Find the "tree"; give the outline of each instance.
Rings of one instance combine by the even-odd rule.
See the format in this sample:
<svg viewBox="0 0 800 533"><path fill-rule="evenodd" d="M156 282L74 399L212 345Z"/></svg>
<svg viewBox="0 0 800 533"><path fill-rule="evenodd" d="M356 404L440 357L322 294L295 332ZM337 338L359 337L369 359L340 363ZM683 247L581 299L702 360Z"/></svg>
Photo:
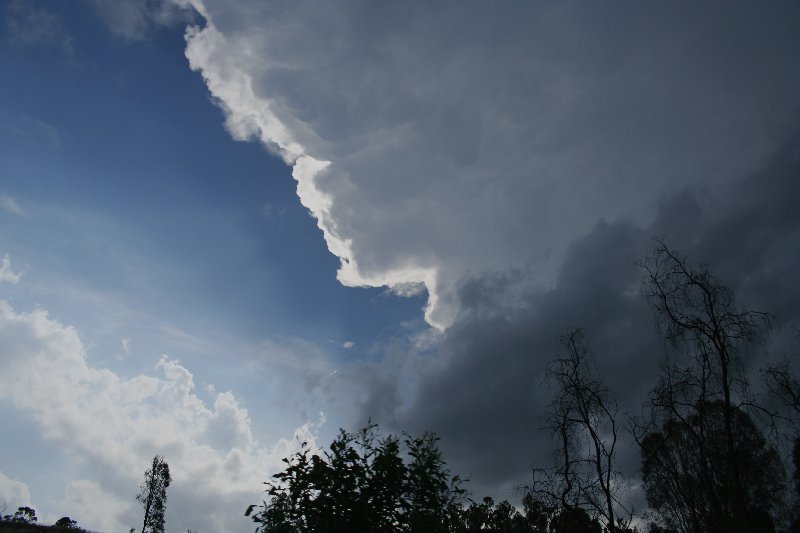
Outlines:
<svg viewBox="0 0 800 533"><path fill-rule="evenodd" d="M550 531L553 533L602 533L602 528L599 522L596 518L592 518L588 512L582 508L577 507L575 508L564 508L550 521Z"/></svg>
<svg viewBox="0 0 800 533"><path fill-rule="evenodd" d="M546 426L558 440L554 467L535 470L532 491L545 499L548 506L558 511L550 522L551 529L567 531L591 529L599 517L608 532L625 531L629 525L632 514L617 497L620 486L615 454L620 431L617 421L617 406L614 398L603 384L594 374L593 357L580 330L575 330L560 338L565 353L550 365L547 372L547 384L554 389L553 398L545 416Z"/></svg>
<svg viewBox="0 0 800 533"><path fill-rule="evenodd" d="M791 532L796 533L800 532L800 380L793 374L789 361L779 364L767 366L762 372L766 380L770 393L779 400L788 411L788 415L776 417L789 424L789 437L792 442L791 456L793 469L793 498L791 513Z"/></svg>
<svg viewBox="0 0 800 533"><path fill-rule="evenodd" d="M467 508L462 510L460 514L461 518L457 526L450 530L460 533L546 533L546 522L540 524L530 516L526 507L526 515L522 514L507 501L502 501L496 505L492 497L484 497L481 502L472 502Z"/></svg>
<svg viewBox="0 0 800 533"><path fill-rule="evenodd" d="M55 522L55 526L60 528L69 529L78 529L77 522L69 517L65 516Z"/></svg>
<svg viewBox="0 0 800 533"><path fill-rule="evenodd" d="M641 442L642 464L642 477L648 503L660 513L668 527L687 532L758 531L767 532L775 529L769 512L783 488L784 470L778 453L766 440L749 415L741 409L732 410L731 423L739 474L746 484L744 497L749 510L747 514L736 513L733 507L738 481L727 466L724 403L716 400L696 408L684 419L671 419L666 421L661 430L648 433ZM738 516L744 523L738 524L733 519Z"/></svg>
<svg viewBox="0 0 800 533"><path fill-rule="evenodd" d="M533 531L537 533L547 533L548 524L553 513L553 509L545 503L532 492L528 491L523 495L522 502L524 512L526 525Z"/></svg>
<svg viewBox="0 0 800 533"><path fill-rule="evenodd" d="M21 506L16 511L13 516L7 516L6 519L10 519L11 523L12 522L27 524L35 524L37 521L36 512L33 508L25 506Z"/></svg>
<svg viewBox="0 0 800 533"><path fill-rule="evenodd" d="M411 531L424 531L432 533L449 531L457 521L457 514L461 511L460 504L465 494L464 490L459 487L460 479L457 475L451 477L437 445L438 438L429 432L420 437L406 439L405 444L412 460L408 467L404 500L406 527Z"/></svg>
<svg viewBox="0 0 800 533"><path fill-rule="evenodd" d="M162 456L156 455L152 461L151 467L145 471L145 479L140 487L140 491L136 498L144 507L144 517L141 533L164 533L165 523L166 502L167 498L166 491L171 482L171 478L168 464Z"/></svg>
<svg viewBox="0 0 800 533"><path fill-rule="evenodd" d="M432 533L454 531L460 518L461 506L465 491L459 487L460 479L450 474L437 446L437 438L429 433L417 438L408 437L402 441L409 460L405 462L401 455L401 440L394 436L381 437L376 424L371 424L355 434L342 430L326 451L314 454L304 442L299 451L283 460L287 467L267 483L267 499L260 505L250 505L245 514L258 524L257 531L265 533L332 533L357 531L367 533L410 532L423 531Z"/></svg>
<svg viewBox="0 0 800 533"><path fill-rule="evenodd" d="M680 531L727 532L770 530L764 523L779 499L782 468L773 468L772 453L764 443L762 434L746 410L759 408L749 397L747 377L741 368L741 354L755 346L769 326L769 315L740 307L732 290L720 282L703 263L697 267L659 241L652 252L640 264L645 275L643 291L655 310L659 330L678 354L678 358L664 363L659 380L650 397L650 419L639 433L648 503L663 513L662 517L667 525ZM766 471L752 472L750 466L765 462ZM773 495L769 501L764 500L765 493Z"/></svg>

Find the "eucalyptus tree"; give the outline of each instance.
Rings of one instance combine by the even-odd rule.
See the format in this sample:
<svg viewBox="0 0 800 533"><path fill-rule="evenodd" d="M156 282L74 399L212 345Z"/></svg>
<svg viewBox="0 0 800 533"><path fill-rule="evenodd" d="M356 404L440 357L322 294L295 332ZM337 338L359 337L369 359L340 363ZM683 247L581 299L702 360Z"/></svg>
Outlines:
<svg viewBox="0 0 800 533"><path fill-rule="evenodd" d="M167 495L166 491L171 483L171 477L168 464L162 456L156 455L153 459L150 467L145 471L144 480L140 487L139 493L135 498L143 505L144 515L141 533L165 533L165 519Z"/></svg>

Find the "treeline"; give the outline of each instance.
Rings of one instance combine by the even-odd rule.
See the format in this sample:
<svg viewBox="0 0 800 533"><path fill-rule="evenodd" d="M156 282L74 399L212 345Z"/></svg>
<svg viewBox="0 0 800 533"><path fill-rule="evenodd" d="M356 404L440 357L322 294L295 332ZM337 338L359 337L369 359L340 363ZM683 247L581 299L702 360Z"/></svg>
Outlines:
<svg viewBox="0 0 800 533"><path fill-rule="evenodd" d="M156 455L152 460L151 467L145 470L143 483L139 487L139 491L135 499L143 506L143 520L140 533L165 533L165 519L167 496L166 491L171 483L171 477L168 463L162 456ZM62 517L51 526L39 525L36 512L33 508L26 506L21 507L13 514L2 514L5 510L5 505L0 512L0 531L16 532L93 533L78 526L76 521L67 516ZM130 528L128 533L136 533L136 528ZM193 533L190 529L187 533Z"/></svg>
<svg viewBox="0 0 800 533"><path fill-rule="evenodd" d="M260 533L380 533L399 532L422 533L755 533L800 532L800 472L800 384L787 364L762 367L755 385L743 359L763 351L772 316L741 307L732 291L717 279L705 264L694 265L661 241L639 265L643 274L643 293L654 309L658 328L671 346L641 416L619 413L616 394L600 380L590 346L579 329L561 337L562 353L548 366L547 379L553 394L543 421L554 439L553 462L533 470L532 482L523 489L519 509L506 501L471 500L459 477L451 474L442 458L435 436L383 436L373 423L355 433L342 431L327 450L315 453L306 445L285 460L286 468L268 480L265 501L246 510ZM622 473L618 464L619 445L626 440L637 443L642 458L639 472ZM643 490L649 509L638 517L629 503L636 484ZM785 465L780 450L791 449L792 465Z"/></svg>
<svg viewBox="0 0 800 533"><path fill-rule="evenodd" d="M90 533L78 526L76 521L67 516L60 518L52 525L44 525L38 524L38 519L35 509L27 506L21 506L12 514L4 514L0 510L0 531L19 532L38 532L38 531L51 533Z"/></svg>
<svg viewBox="0 0 800 533"><path fill-rule="evenodd" d="M491 532L524 533L534 531L562 531L601 532L600 523L580 508L555 512L531 493L524 496L522 513L507 501L496 503L488 497L479 502L471 502L460 478L451 474L443 460L434 435L429 432L420 437L381 435L376 424L371 424L356 433L342 431L323 454L313 454L305 443L296 454L283 460L287 467L267 483L268 502L248 507L246 514L259 524L258 531L277 533L399 532L403 531L431 533L484 531Z"/></svg>

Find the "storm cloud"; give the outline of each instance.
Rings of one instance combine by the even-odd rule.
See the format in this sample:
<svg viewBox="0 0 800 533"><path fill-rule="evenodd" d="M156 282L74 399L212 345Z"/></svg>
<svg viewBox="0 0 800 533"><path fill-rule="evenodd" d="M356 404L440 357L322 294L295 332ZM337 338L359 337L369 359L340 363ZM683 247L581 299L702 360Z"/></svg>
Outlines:
<svg viewBox="0 0 800 533"><path fill-rule="evenodd" d="M769 9L750 3L589 4L585 3L438 3L432 6L359 2L300 3L197 0L194 5L205 16L206 26L189 31L187 55L225 111L228 130L237 138L258 138L293 165L301 201L317 218L331 252L342 260L338 278L347 285L392 286L402 293L423 285L429 291L428 321L441 328L451 325L459 309L458 287L465 276L528 264L540 284L551 285L569 247L603 219L650 225L663 197L692 189L702 207L740 185L784 139L796 119L800 81L798 70L797 3L776 3Z"/></svg>
<svg viewBox="0 0 800 533"><path fill-rule="evenodd" d="M643 227L625 219L600 223L569 248L553 289L538 289L524 270L478 275L460 285L461 311L453 326L447 330L437 355L445 362L435 371L422 374L416 395L410 403L386 416L394 425L419 431L436 430L457 471L470 472L477 490L502 491L530 481L531 466L547 466L553 443L543 427L542 416L552 393L545 386L545 366L561 353L557 338L575 328L582 328L594 353L598 373L618 399L621 420L640 414L665 355L676 355L656 330L654 312L641 292L642 270L636 265L649 252L658 236L695 264L706 263L722 283L734 290L742 306L774 315L765 347L756 346L744 355L745 370L753 376L767 362L796 357L800 323L800 283L795 270L800 261L800 214L796 208L800 170L800 137L794 136L734 191L727 191L716 212L701 209L699 199L687 192L663 200L652 223ZM638 451L630 440L621 449L621 460L627 475L634 476L638 468Z"/></svg>
<svg viewBox="0 0 800 533"><path fill-rule="evenodd" d="M338 280L349 286L388 286L401 295L427 290L426 320L442 332L428 358L408 347L409 361L395 377L371 364L347 367L364 385L359 419L374 418L398 429L437 431L456 469L470 473L479 487L508 487L525 480L529 466L549 448L539 420L549 393L543 386L543 370L558 351L556 337L577 326L585 329L604 379L620 396L621 412L636 412L651 386L665 347L654 328L652 311L640 294L641 273L636 266L659 236L694 261L707 261L745 305L776 314L771 354L787 355L797 319L799 246L797 126L800 107L800 4L729 2L614 3L542 2L421 4L356 2L305 3L199 0L191 2L206 22L187 31L187 57L225 113L227 130L237 139L258 139L292 166L300 200L316 218L330 251L341 259ZM635 464L632 447L625 462Z"/></svg>

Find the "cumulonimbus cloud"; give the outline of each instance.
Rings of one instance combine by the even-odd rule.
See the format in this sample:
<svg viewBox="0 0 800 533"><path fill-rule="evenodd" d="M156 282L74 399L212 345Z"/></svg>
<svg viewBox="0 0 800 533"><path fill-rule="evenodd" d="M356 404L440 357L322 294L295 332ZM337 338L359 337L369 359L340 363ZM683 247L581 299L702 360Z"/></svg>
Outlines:
<svg viewBox="0 0 800 533"><path fill-rule="evenodd" d="M798 5L780 4L766 9L748 4L720 3L700 9L688 1L661 5L510 2L499 6L473 2L437 6L359 2L324 3L192 0L206 24L188 30L186 55L226 114L226 127L236 139L259 139L291 164L301 203L315 216L330 251L342 260L337 278L346 285L389 286L402 294L428 288L427 321L442 328L452 323L459 308L456 282L469 274L531 264L536 284L551 285L568 244L588 233L599 219L627 218L648 224L662 196L688 187L699 191L729 189L757 165L789 127L800 102L800 75L796 69Z"/></svg>

